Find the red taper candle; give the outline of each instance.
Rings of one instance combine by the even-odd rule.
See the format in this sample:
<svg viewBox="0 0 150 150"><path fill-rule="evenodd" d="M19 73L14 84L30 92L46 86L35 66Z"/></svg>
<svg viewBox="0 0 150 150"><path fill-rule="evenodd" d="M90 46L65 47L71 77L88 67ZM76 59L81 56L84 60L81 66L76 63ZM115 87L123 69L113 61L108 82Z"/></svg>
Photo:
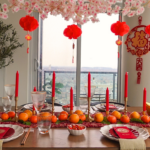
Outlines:
<svg viewBox="0 0 150 150"><path fill-rule="evenodd" d="M109 90L107 86L106 93L106 111L109 111Z"/></svg>
<svg viewBox="0 0 150 150"><path fill-rule="evenodd" d="M124 96L125 98L128 97L128 73L126 71L125 76L125 83Z"/></svg>
<svg viewBox="0 0 150 150"><path fill-rule="evenodd" d="M52 97L55 97L55 72L53 72L52 85Z"/></svg>
<svg viewBox="0 0 150 150"><path fill-rule="evenodd" d="M16 79L15 92L15 97L18 97L19 87L19 72L17 70L16 75Z"/></svg>
<svg viewBox="0 0 150 150"><path fill-rule="evenodd" d="M91 97L91 75L89 71L88 76L88 97Z"/></svg>
<svg viewBox="0 0 150 150"><path fill-rule="evenodd" d="M147 92L146 88L144 88L143 93L143 111L146 111L146 102Z"/></svg>
<svg viewBox="0 0 150 150"><path fill-rule="evenodd" d="M71 86L70 91L70 110L73 110L73 88Z"/></svg>
<svg viewBox="0 0 150 150"><path fill-rule="evenodd" d="M35 93L37 91L35 86L33 90ZM35 109L34 104L33 106L33 112Z"/></svg>

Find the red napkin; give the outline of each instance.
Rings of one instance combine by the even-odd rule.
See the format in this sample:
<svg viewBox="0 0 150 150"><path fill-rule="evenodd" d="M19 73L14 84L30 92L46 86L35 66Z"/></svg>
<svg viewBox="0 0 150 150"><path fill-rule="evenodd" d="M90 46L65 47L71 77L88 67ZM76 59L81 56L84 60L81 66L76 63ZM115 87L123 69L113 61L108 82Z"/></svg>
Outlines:
<svg viewBox="0 0 150 150"><path fill-rule="evenodd" d="M112 104L113 105L109 105L109 109L116 109L117 107L116 106ZM106 108L106 105L103 106Z"/></svg>
<svg viewBox="0 0 150 150"><path fill-rule="evenodd" d="M125 126L121 127L115 127L113 128L116 133L120 138L125 139L136 139L137 137L132 133L128 127L123 127Z"/></svg>
<svg viewBox="0 0 150 150"><path fill-rule="evenodd" d="M0 138L1 140L10 128L8 127L0 127Z"/></svg>

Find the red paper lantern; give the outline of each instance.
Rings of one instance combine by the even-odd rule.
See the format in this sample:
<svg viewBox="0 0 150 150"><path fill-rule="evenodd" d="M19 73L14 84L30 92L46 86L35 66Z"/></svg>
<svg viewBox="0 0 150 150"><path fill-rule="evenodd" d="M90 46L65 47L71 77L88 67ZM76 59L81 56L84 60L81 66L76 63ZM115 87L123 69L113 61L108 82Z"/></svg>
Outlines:
<svg viewBox="0 0 150 150"><path fill-rule="evenodd" d="M29 41L32 39L32 36L28 34L25 36L25 38L28 42Z"/></svg>
<svg viewBox="0 0 150 150"><path fill-rule="evenodd" d="M81 37L82 31L77 25L73 24L74 25L68 25L66 29L65 27L64 33L63 31L64 36L68 37L70 39L77 39L80 35Z"/></svg>
<svg viewBox="0 0 150 150"><path fill-rule="evenodd" d="M119 38L116 42L117 45L121 45L122 43L122 42Z"/></svg>
<svg viewBox="0 0 150 150"><path fill-rule="evenodd" d="M147 27L146 25L145 32L150 35L150 25L148 25Z"/></svg>
<svg viewBox="0 0 150 150"><path fill-rule="evenodd" d="M126 23L127 22L123 22L117 21L117 22L112 24L111 27L111 31L116 35L123 36L123 35L128 33L130 28L129 27Z"/></svg>
<svg viewBox="0 0 150 150"><path fill-rule="evenodd" d="M35 18L28 15L26 17L22 17L19 22L20 26L26 31L32 32L33 30L34 32L35 28L36 30L39 25L38 22Z"/></svg>

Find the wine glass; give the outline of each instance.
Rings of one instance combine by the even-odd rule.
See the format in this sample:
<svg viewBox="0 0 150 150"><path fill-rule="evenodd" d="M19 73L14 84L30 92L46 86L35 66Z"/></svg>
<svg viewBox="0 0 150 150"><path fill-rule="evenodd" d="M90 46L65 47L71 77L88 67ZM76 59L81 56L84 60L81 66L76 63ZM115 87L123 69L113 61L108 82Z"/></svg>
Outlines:
<svg viewBox="0 0 150 150"><path fill-rule="evenodd" d="M88 108L88 102L87 97L82 97L84 98L80 98L80 107L82 111L86 112ZM93 96L95 93L96 86L91 86L91 101L93 97ZM85 89L86 96L88 96L88 86L84 86L84 91Z"/></svg>
<svg viewBox="0 0 150 150"><path fill-rule="evenodd" d="M39 114L43 106L46 96L46 92L42 91L34 91L36 92L31 92L32 100L34 106L37 113L38 114Z"/></svg>
<svg viewBox="0 0 150 150"><path fill-rule="evenodd" d="M12 103L12 99L15 93L15 85L13 84L8 84L4 86L5 90L7 96L10 100Z"/></svg>

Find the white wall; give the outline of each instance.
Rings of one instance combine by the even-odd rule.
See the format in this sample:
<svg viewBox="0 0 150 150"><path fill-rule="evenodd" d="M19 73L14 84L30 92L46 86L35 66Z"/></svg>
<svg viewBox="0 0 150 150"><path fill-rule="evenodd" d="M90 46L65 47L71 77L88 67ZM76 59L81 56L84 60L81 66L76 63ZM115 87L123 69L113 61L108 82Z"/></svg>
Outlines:
<svg viewBox="0 0 150 150"><path fill-rule="evenodd" d="M129 72L129 76L128 91L128 105L133 106L142 106L143 98L143 88L146 87L147 89L147 101L149 101L150 102L150 65L149 67L150 61L150 52L147 54L142 56L143 60L143 68L141 78L141 83L139 84L136 83L137 81L136 61L137 56L133 55L132 54L127 52L125 43L123 45L122 54L122 75L121 73L122 81L122 93L121 91L122 102L124 102L124 78L125 72ZM138 25L138 18L139 16L135 16L130 18L126 16L124 18L123 16L123 21L125 21L130 27L130 29ZM149 15L150 13L150 9L147 9L141 16L143 17L142 19L142 23L143 25L147 25L150 24L150 19ZM127 36L126 34L123 38L123 43L125 42Z"/></svg>
<svg viewBox="0 0 150 150"><path fill-rule="evenodd" d="M16 49L13 56L14 60L14 63L10 65L4 69L0 70L0 97L4 96L3 93L3 84L14 84L15 82L15 75L17 70L18 70L20 75L19 92L19 96L18 105L19 105L23 104L27 102L27 55L26 51L27 47L27 42L25 39L26 32L20 27L19 22L20 18L26 15L24 11L20 11L17 13L11 13L11 10L9 13L9 18L6 20L2 20L7 24L12 24L14 28L15 28L17 32L19 37L19 41L20 43L24 43L24 46L21 48ZM0 1L3 3L7 1L5 0ZM5 74L5 77L3 77L3 74ZM5 81L4 83L2 82Z"/></svg>

